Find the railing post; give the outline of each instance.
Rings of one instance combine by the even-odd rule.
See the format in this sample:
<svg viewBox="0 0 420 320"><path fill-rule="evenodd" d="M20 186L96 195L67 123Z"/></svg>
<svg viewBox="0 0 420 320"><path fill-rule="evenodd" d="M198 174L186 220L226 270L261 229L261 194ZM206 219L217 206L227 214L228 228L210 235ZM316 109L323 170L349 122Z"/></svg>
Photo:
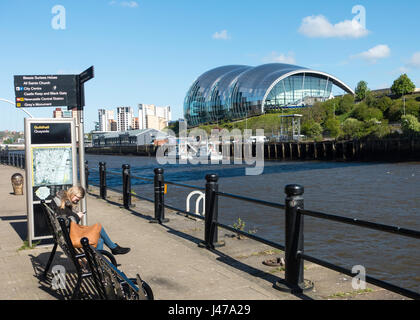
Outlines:
<svg viewBox="0 0 420 320"><path fill-rule="evenodd" d="M125 208L128 209L132 206L131 201L131 178L130 165L126 164L122 164L122 173L123 193L123 203Z"/></svg>
<svg viewBox="0 0 420 320"><path fill-rule="evenodd" d="M89 161L85 160L85 167L84 165L85 173L85 177L86 187L86 191L88 190L89 186L88 178L89 174L89 171L88 162Z"/></svg>
<svg viewBox="0 0 420 320"><path fill-rule="evenodd" d="M165 216L164 194L164 170L161 168L155 168L154 171L155 174L154 179L154 203L155 209L154 207L155 218L150 221L152 223L157 223L161 224L163 222L168 222L169 220L170 219L165 219L164 214Z"/></svg>
<svg viewBox="0 0 420 320"><path fill-rule="evenodd" d="M218 217L218 175L214 174L207 174L206 177L205 205L205 225L204 242L199 243L199 247L204 247L208 249L214 249L215 247L219 247L224 246L225 242L218 242L218 228L216 224Z"/></svg>
<svg viewBox="0 0 420 320"><path fill-rule="evenodd" d="M304 200L303 196L304 190L303 186L297 185L287 185L285 188L286 197L285 204L286 205L285 214L285 282L276 282L275 287L280 290L298 294L313 288L313 283L307 280L304 280L304 275L303 260L301 256L304 251L304 233L303 235L304 225L303 216L299 213L298 209L304 209Z"/></svg>
<svg viewBox="0 0 420 320"><path fill-rule="evenodd" d="M107 194L106 183L106 163L104 162L99 162L99 168L100 186L100 196L102 199L106 199Z"/></svg>

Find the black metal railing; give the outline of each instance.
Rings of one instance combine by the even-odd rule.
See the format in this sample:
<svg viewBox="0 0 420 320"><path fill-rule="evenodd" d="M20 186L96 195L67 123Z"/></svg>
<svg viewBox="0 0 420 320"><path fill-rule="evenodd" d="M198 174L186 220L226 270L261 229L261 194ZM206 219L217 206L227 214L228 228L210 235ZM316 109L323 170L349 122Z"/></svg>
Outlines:
<svg viewBox="0 0 420 320"><path fill-rule="evenodd" d="M23 152L16 151L5 149L1 150L0 151L0 164L13 166L19 168L24 169L25 167L25 153Z"/></svg>
<svg viewBox="0 0 420 320"><path fill-rule="evenodd" d="M285 204L275 203L266 201L218 191L218 176L214 174L207 174L205 188L171 181L164 181L164 171L161 167L154 170L154 179L130 175L129 165L122 165L122 172L106 171L106 164L102 162L99 165L99 188L101 198L106 199L106 189L112 189L106 186L106 173L122 176L124 207L129 208L132 196L137 198L154 202L154 222L161 224L169 220L165 218L165 208L178 211L199 219L203 219L205 224L204 239L200 246L212 250L224 244L218 242L218 227L228 230L281 250L285 251L285 279L274 284L277 289L298 294L313 287L313 283L304 279L304 271L303 264L304 260L308 261L350 276L354 276L352 270L344 268L324 260L304 254L303 229L305 216L332 221L394 234L420 240L420 231L413 230L334 215L304 209L304 188L299 185L286 185L285 190L286 195ZM277 243L218 222L218 197L224 197L248 202L285 211L285 246ZM165 204L164 195L164 188L165 184L191 189L205 191L205 217ZM370 276L365 276L366 282L413 299L420 299L420 293L409 290ZM131 179L137 179L154 183L154 199L149 199L131 193ZM113 189L114 191L121 192L121 190Z"/></svg>

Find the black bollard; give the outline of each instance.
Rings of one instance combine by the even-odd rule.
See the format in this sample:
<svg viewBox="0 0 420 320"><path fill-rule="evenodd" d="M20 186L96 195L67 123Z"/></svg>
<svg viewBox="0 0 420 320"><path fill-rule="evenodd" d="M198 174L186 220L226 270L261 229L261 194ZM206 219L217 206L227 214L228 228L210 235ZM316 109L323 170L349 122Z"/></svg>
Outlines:
<svg viewBox="0 0 420 320"><path fill-rule="evenodd" d="M218 242L218 228L216 224L218 217L218 175L214 174L207 174L206 177L205 207L205 225L204 242L199 243L199 247L204 247L208 249L213 249L216 247L220 247L226 244L223 242Z"/></svg>
<svg viewBox="0 0 420 320"><path fill-rule="evenodd" d="M154 171L155 174L154 179L154 204L155 208L154 209L155 217L149 222L153 223L157 223L162 224L164 221L165 223L169 221L169 219L165 219L164 214L165 216L164 194L164 170L161 168L155 168Z"/></svg>
<svg viewBox="0 0 420 320"><path fill-rule="evenodd" d="M297 185L287 185L285 188L286 197L285 204L286 205L285 214L285 282L276 282L275 286L277 289L295 294L299 294L313 288L313 283L304 279L303 259L301 257L304 251L304 225L303 216L298 211L298 209L304 209L304 201L303 196L304 190L303 186Z"/></svg>
<svg viewBox="0 0 420 320"><path fill-rule="evenodd" d="M106 183L106 163L104 162L99 162L99 169L100 187L100 196L102 199L106 199L107 194Z"/></svg>
<svg viewBox="0 0 420 320"><path fill-rule="evenodd" d="M130 165L126 164L122 165L122 173L123 193L123 203L125 208L128 209L132 206L131 201L131 178Z"/></svg>

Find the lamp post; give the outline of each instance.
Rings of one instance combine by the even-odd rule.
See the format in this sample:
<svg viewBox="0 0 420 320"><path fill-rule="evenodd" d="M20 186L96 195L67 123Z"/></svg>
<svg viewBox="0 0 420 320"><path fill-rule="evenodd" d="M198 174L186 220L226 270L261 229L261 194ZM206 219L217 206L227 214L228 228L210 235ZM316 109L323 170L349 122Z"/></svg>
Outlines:
<svg viewBox="0 0 420 320"><path fill-rule="evenodd" d="M16 104L11 101L6 99L0 98L0 101L2 101L13 105L14 107L15 105ZM22 108L17 108L19 109L26 113L28 116L29 114L29 117L33 118L33 116L28 112L24 109Z"/></svg>

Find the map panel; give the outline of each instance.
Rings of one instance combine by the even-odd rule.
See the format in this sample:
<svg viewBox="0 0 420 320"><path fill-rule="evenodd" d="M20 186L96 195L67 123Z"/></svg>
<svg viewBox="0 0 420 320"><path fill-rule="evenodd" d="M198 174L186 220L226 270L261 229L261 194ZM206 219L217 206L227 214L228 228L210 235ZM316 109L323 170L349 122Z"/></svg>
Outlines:
<svg viewBox="0 0 420 320"><path fill-rule="evenodd" d="M32 148L33 162L32 160L33 176L32 186L37 187L35 186L55 185L59 185L72 184L73 173L72 162L72 147L62 146L64 147L37 147Z"/></svg>

